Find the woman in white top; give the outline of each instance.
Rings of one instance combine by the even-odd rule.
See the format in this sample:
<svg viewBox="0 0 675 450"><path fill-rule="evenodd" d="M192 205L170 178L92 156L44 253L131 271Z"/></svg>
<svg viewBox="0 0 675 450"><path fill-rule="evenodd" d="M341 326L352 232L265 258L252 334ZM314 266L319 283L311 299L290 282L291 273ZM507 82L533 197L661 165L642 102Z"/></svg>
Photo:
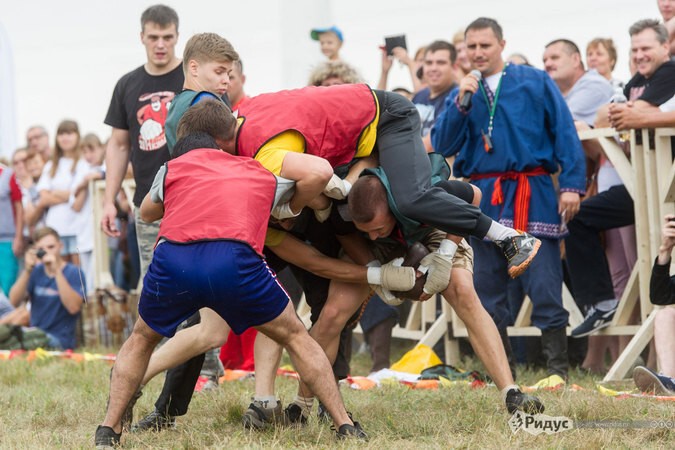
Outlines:
<svg viewBox="0 0 675 450"><path fill-rule="evenodd" d="M60 236L63 243L62 256L69 262L79 264L77 253L76 235L80 232L81 222L79 214L70 207L69 198L78 174L88 170L88 165L84 160L80 159L79 146L80 135L77 123L71 120L64 120L58 126L55 145L51 160L46 163L37 186L39 194L38 209L46 210L45 225L56 230Z"/></svg>

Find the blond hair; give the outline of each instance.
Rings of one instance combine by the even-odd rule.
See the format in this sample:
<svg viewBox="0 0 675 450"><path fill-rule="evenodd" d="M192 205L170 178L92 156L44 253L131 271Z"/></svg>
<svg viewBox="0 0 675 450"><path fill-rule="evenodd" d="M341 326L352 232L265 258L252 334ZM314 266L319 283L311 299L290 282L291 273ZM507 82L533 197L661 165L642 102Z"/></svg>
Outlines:
<svg viewBox="0 0 675 450"><path fill-rule="evenodd" d="M324 81L330 78L339 78L343 84L354 84L364 82L357 71L353 67L346 63L341 61L327 61L317 66L310 75L308 85L313 86L321 86Z"/></svg>

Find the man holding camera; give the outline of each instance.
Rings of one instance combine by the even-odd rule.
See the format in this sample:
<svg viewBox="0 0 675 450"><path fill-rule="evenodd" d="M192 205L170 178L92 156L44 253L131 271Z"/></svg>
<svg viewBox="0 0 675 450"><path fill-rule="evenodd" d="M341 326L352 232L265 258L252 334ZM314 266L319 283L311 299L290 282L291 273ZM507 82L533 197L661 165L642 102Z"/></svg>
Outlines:
<svg viewBox="0 0 675 450"><path fill-rule="evenodd" d="M51 347L58 349L73 349L76 345L75 333L77 320L84 300L85 288L81 271L77 266L66 262L61 258L62 243L57 232L48 226L37 230L34 235L35 245L25 253L25 267L10 291L9 298L12 305L17 308L27 296L31 304L30 315L30 325L39 328L47 334Z"/></svg>

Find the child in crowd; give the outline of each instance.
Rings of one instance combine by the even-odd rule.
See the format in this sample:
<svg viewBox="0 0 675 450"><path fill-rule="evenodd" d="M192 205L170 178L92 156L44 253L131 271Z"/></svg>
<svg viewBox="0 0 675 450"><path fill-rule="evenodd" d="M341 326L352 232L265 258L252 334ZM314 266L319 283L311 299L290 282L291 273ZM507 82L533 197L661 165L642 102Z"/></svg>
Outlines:
<svg viewBox="0 0 675 450"><path fill-rule="evenodd" d="M105 149L99 138L94 134L89 133L83 138L81 144L81 155L88 165L88 171L80 171L74 181L74 188L71 194L71 208L78 213L81 230L77 235L76 244L79 251L81 269L85 275L86 285L91 293L94 289L94 261L93 257L94 239L94 233L93 210L88 188L90 181L103 179L105 171L104 166Z"/></svg>
<svg viewBox="0 0 675 450"><path fill-rule="evenodd" d="M335 26L327 28L316 28L311 30L310 35L313 40L319 41L320 45L321 51L328 59L330 61L336 61L340 59L339 52L343 43L343 35L340 29Z"/></svg>

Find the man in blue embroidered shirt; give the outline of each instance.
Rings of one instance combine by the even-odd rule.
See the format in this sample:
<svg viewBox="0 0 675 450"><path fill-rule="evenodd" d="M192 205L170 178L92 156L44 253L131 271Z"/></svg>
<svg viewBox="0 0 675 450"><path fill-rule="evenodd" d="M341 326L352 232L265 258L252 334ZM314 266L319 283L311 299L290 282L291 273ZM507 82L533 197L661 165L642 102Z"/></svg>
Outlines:
<svg viewBox="0 0 675 450"><path fill-rule="evenodd" d="M481 208L487 215L503 224L528 232L542 240L539 262L524 273L523 287L533 302L532 323L542 331L542 347L547 359L548 377L540 381L539 386L555 386L565 382L568 369L566 329L569 315L562 305L562 272L560 258L559 239L566 232L564 224L579 210L580 196L585 191L585 164L583 151L569 111L556 85L545 72L530 67L505 64L502 54L505 44L500 25L492 19L478 18L467 27L464 38L473 68L481 72L481 81L471 74L461 79L459 87L449 95L446 110L437 120L431 136L433 148L447 156L457 155L454 176L470 178L484 193ZM475 256L475 285L482 302L495 321L505 341L509 316L506 285L508 279L505 262L496 258L491 247L480 239L472 239ZM559 198L550 175L559 170ZM466 105L465 95L472 93L472 105Z"/></svg>

